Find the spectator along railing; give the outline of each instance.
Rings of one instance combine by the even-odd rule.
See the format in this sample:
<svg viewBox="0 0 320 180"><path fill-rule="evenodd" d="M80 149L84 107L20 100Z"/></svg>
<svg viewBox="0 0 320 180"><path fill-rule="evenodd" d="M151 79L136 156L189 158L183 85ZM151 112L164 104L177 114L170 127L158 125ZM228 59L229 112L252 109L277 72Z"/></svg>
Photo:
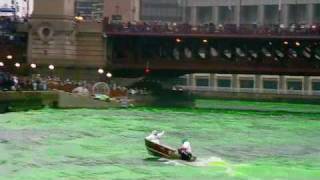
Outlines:
<svg viewBox="0 0 320 180"><path fill-rule="evenodd" d="M316 24L311 26L305 25L297 25L293 24L288 27L284 27L281 25L275 25L259 26L251 24L242 24L239 28L234 24L216 25L211 23L202 25L194 26L189 25L191 24L162 23L158 22L150 23L142 22L136 23L132 23L104 23L104 31L107 33L159 33L182 34L239 34L268 35L283 35L312 36L316 36L320 35L320 25Z"/></svg>

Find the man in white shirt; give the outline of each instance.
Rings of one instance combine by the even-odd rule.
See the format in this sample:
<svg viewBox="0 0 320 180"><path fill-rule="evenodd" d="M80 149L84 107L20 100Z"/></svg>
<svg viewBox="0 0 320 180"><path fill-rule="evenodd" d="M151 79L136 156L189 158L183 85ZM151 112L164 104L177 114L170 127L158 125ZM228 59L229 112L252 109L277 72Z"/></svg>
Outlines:
<svg viewBox="0 0 320 180"><path fill-rule="evenodd" d="M180 148L179 147L178 151L181 156L182 161L183 160L190 161L192 157L192 150L190 142L186 139L185 138L182 142L182 144Z"/></svg>
<svg viewBox="0 0 320 180"><path fill-rule="evenodd" d="M164 135L164 131L160 132L157 132L155 129L150 135L146 137L146 139L155 143L160 144L160 138Z"/></svg>

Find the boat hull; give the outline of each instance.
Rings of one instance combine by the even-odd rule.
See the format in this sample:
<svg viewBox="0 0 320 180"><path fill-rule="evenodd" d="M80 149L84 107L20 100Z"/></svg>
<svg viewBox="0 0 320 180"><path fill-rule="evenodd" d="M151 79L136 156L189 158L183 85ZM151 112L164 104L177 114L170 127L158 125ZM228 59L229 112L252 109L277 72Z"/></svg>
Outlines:
<svg viewBox="0 0 320 180"><path fill-rule="evenodd" d="M146 139L145 138L145 143L147 150L149 154L154 156L161 157L169 159L177 159L181 160L181 157L177 150L174 149L170 147L163 145L155 143ZM190 161L195 161L196 159L196 158L194 155Z"/></svg>

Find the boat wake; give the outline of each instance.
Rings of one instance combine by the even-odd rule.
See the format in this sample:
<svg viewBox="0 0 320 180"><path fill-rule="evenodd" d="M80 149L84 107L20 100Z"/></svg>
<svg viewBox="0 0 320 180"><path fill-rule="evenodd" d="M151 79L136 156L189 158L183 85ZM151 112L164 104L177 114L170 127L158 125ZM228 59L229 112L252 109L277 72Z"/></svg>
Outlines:
<svg viewBox="0 0 320 180"><path fill-rule="evenodd" d="M195 161L193 162L189 162L181 160L169 160L164 158L160 158L159 161L161 161L165 163L165 164L174 165L187 165L199 167L217 166L225 166L228 164L224 160L218 157L212 156L213 157L205 158L199 158Z"/></svg>
<svg viewBox="0 0 320 180"><path fill-rule="evenodd" d="M164 158L160 158L159 161L169 165L180 166L185 166L204 167L221 167L226 169L226 173L232 176L233 174L234 176L234 171L231 164L223 160L222 158L214 156L212 156L208 158L199 158L195 161L193 162L189 162L181 160L169 160Z"/></svg>

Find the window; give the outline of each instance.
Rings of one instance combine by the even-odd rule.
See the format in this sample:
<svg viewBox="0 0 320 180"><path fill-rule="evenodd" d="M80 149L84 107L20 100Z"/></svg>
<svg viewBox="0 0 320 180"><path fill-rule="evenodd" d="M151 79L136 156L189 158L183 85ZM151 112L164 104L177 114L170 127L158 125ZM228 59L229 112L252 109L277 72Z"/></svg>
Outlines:
<svg viewBox="0 0 320 180"><path fill-rule="evenodd" d="M266 18L264 19L265 23L266 24L270 25L279 24L279 12L278 7L279 9L278 5L266 5L265 7L265 11L264 16L268 18Z"/></svg>
<svg viewBox="0 0 320 180"><path fill-rule="evenodd" d="M278 82L275 80L264 80L263 83L263 89L272 90L277 90L278 88Z"/></svg>
<svg viewBox="0 0 320 180"><path fill-rule="evenodd" d="M221 8L220 6L219 13L219 23L222 24L230 24L234 23L234 14L235 8L232 6L228 7L230 6L222 6Z"/></svg>
<svg viewBox="0 0 320 180"><path fill-rule="evenodd" d="M218 88L231 88L231 80L229 79L218 79L217 84L218 82Z"/></svg>
<svg viewBox="0 0 320 180"><path fill-rule="evenodd" d="M242 6L241 17L241 23L244 24L253 24L257 23L257 21L258 7L256 6Z"/></svg>
<svg viewBox="0 0 320 180"><path fill-rule="evenodd" d="M320 91L320 81L316 81L318 82L312 82L312 90L315 91Z"/></svg>
<svg viewBox="0 0 320 180"><path fill-rule="evenodd" d="M287 90L293 90L297 91L302 90L302 81L296 80L291 80L287 82Z"/></svg>
<svg viewBox="0 0 320 180"><path fill-rule="evenodd" d="M254 80L240 80L240 88L250 89L254 88Z"/></svg>
<svg viewBox="0 0 320 180"><path fill-rule="evenodd" d="M196 86L203 87L208 87L209 85L209 78L207 77L196 77Z"/></svg>
<svg viewBox="0 0 320 180"><path fill-rule="evenodd" d="M315 23L319 23L320 21L320 4L314 4L314 21Z"/></svg>

